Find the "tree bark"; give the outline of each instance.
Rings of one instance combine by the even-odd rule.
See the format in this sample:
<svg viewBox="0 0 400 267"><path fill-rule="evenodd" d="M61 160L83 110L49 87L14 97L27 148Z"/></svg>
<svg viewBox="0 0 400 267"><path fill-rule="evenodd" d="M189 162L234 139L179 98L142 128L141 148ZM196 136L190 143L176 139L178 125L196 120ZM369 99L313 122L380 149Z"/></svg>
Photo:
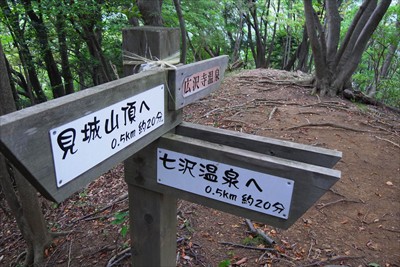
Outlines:
<svg viewBox="0 0 400 267"><path fill-rule="evenodd" d="M393 43L390 44L387 55L386 56L383 64L380 71L380 78L385 79L383 78L387 78L390 66L392 62L394 56L399 44L399 39L397 39L397 42ZM396 23L396 30L398 34L399 37L400 35L400 19L398 16Z"/></svg>
<svg viewBox="0 0 400 267"><path fill-rule="evenodd" d="M51 49L49 45L49 39L46 27L42 18L41 14L38 15L33 9L32 4L30 0L23 0L25 10L31 21L32 25L36 32L38 41L41 49L44 56L44 60L46 68L52 89L54 99L65 95L65 92L62 79L56 63Z"/></svg>
<svg viewBox="0 0 400 267"><path fill-rule="evenodd" d="M344 39L338 48L340 33L340 19L336 0L326 0L327 15L327 34L324 33L322 26L316 16L312 4L312 0L303 0L307 29L315 64L315 93L334 95L343 92L344 89L351 87L351 77L358 66L368 42L388 8L392 0L382 0L377 5L377 0L365 0L359 9L352 22Z"/></svg>
<svg viewBox="0 0 400 267"><path fill-rule="evenodd" d="M266 53L265 44L264 44L259 25L258 20L256 3L252 0L248 0L249 10L248 14L246 17L247 23L249 26L249 31L253 28L255 36L255 41L256 49L252 49L255 61L256 68L266 68ZM248 35L251 36L250 32Z"/></svg>
<svg viewBox="0 0 400 267"><path fill-rule="evenodd" d="M35 66L33 62L33 57L27 44L25 36L23 31L20 26L20 21L18 12L12 12L6 0L0 0L0 6L3 12L7 19L6 27L7 26L12 36L15 47L17 47L20 59L24 69L30 96L33 91L35 93L34 98L35 99L31 98L31 103L33 104L48 101L43 91L40 83L38 77Z"/></svg>
<svg viewBox="0 0 400 267"><path fill-rule="evenodd" d="M65 7L61 1L56 1L55 4L56 8L55 13L56 11L56 17L55 26L57 33L58 41L59 45L59 49L61 60L61 64L62 76L64 80L65 93L70 94L74 93L74 87L72 73L70 68L70 64L68 54L68 48L66 34L66 22L65 24L66 18L64 12Z"/></svg>
<svg viewBox="0 0 400 267"><path fill-rule="evenodd" d="M143 19L145 25L156 26L163 26L163 21L161 13L161 9L163 1L164 0L137 0L136 2Z"/></svg>
<svg viewBox="0 0 400 267"><path fill-rule="evenodd" d="M349 82L351 77L358 66L359 63L367 45L368 41L371 37L373 33L389 7L391 3L391 0L382 0L369 18L367 22L363 28L354 45L351 56L347 64L340 69L333 82L331 90L336 93L344 90L346 86Z"/></svg>
<svg viewBox="0 0 400 267"><path fill-rule="evenodd" d="M45 221L41 210L39 201L35 190L17 170L13 170L1 153L0 155L0 183L7 202L22 234L27 244L27 254L25 260L25 265L41 266L43 261L44 249L49 246L52 239L50 234L47 230ZM0 42L0 115L2 115L15 111L16 109L13 99L2 47ZM10 179L10 174L15 178L17 189L19 193L19 198L17 197Z"/></svg>
<svg viewBox="0 0 400 267"><path fill-rule="evenodd" d="M327 63L329 69L333 69L334 65L335 56L337 52L340 36L340 26L341 18L339 13L338 4L337 0L326 0L327 20L327 38L326 36L327 42Z"/></svg>
<svg viewBox="0 0 400 267"><path fill-rule="evenodd" d="M270 65L271 56L272 54L275 43L276 34L276 30L278 22L278 18L276 15L274 23L272 36L268 51L266 63L267 67L271 66ZM275 12L279 13L280 12L280 8L281 2L282 1L278 0L277 11ZM270 0L269 3L267 4L270 4Z"/></svg>
<svg viewBox="0 0 400 267"><path fill-rule="evenodd" d="M180 62L184 64L186 63L187 47L186 33L186 29L185 20L184 20L180 2L180 0L173 0L177 14L179 22L181 34L181 40L182 44L181 47Z"/></svg>

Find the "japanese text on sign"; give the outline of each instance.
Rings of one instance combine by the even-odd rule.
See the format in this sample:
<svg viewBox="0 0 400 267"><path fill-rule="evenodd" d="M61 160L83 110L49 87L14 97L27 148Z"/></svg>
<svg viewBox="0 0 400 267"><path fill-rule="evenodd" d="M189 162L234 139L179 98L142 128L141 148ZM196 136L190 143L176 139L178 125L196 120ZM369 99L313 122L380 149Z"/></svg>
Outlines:
<svg viewBox="0 0 400 267"><path fill-rule="evenodd" d="M100 110L49 131L51 141L56 177L57 187L62 186L111 156L157 128L164 124L164 86L160 85L156 87Z"/></svg>
<svg viewBox="0 0 400 267"><path fill-rule="evenodd" d="M221 67L217 66L212 68L190 75L192 76L186 77L183 81L183 97L187 97L212 85L220 81L220 68Z"/></svg>
<svg viewBox="0 0 400 267"><path fill-rule="evenodd" d="M288 220L294 184L292 180L233 166L204 159L160 148L158 148L157 155L157 179L158 183L203 196L255 211Z"/></svg>

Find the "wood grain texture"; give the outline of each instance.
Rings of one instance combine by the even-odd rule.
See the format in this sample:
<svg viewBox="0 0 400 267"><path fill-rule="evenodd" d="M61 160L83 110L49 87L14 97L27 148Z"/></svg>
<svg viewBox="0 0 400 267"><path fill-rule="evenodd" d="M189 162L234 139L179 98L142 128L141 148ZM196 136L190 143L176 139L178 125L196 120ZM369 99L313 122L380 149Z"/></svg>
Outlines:
<svg viewBox="0 0 400 267"><path fill-rule="evenodd" d="M176 204L177 202L175 196L162 194L149 190L131 185L128 187L129 195L130 233L132 246L132 266L175 266L176 242L176 223L177 225L176 213L177 209Z"/></svg>
<svg viewBox="0 0 400 267"><path fill-rule="evenodd" d="M122 45L123 53L130 52L149 59L155 60L159 59L160 60L164 59L170 56L180 50L180 32L179 28L172 28L152 26L143 26L139 27L127 28L122 30L123 41ZM138 71L134 71L134 66L124 66L124 76L131 75Z"/></svg>
<svg viewBox="0 0 400 267"><path fill-rule="evenodd" d="M167 76L166 71L149 71L104 84L34 106L0 117L0 150L23 174L36 188L44 196L56 202L61 202L73 193L83 188L90 182L100 175L127 158L179 124L182 120L180 111L173 112L169 111L166 102L164 112L165 116L163 125L112 156L78 177L63 187L57 188L49 134L49 130L111 105L125 99L138 94L161 84L167 85ZM168 101L169 93L165 89L165 101Z"/></svg>
<svg viewBox="0 0 400 267"><path fill-rule="evenodd" d="M247 134L235 131L231 131L207 126L184 122L176 128L176 133L182 135L199 139L211 142L244 149L280 158L292 160L319 166L330 168L334 166L342 157L342 153L339 151L322 148L286 141L265 137Z"/></svg>
<svg viewBox="0 0 400 267"><path fill-rule="evenodd" d="M274 157L268 155L231 146L223 145L180 135L168 133L158 140L128 159L125 165L126 179L127 183L170 195L217 209L284 229L288 228L316 202L340 177L340 172L327 168L291 160ZM259 172L266 173L280 177L287 178L295 181L294 189L289 217L286 220L222 202L166 186L157 183L156 176L157 148L163 148L181 153Z"/></svg>

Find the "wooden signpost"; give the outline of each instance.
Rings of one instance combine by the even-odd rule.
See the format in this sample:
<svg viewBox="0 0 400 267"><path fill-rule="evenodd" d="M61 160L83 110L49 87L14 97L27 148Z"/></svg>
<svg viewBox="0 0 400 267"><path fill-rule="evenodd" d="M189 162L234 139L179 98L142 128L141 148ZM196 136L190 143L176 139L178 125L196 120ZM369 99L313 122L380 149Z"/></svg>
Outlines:
<svg viewBox="0 0 400 267"><path fill-rule="evenodd" d="M289 227L327 191L340 177L340 172L330 169L341 159L341 152L182 122L182 108L216 90L222 81L228 61L227 55L179 67L171 71L161 69L148 71L124 78L0 117L0 150L45 197L59 203L120 162L125 161L125 179L128 184L132 251L132 262L134 266L175 266L177 198L185 199L284 229ZM173 32L163 33L162 29L145 28L158 34L158 41L175 36ZM125 31L124 36L131 36Z"/></svg>
<svg viewBox="0 0 400 267"><path fill-rule="evenodd" d="M100 175L124 160L178 125L181 121L181 111L170 111L167 106L167 100L169 96L166 71L160 70L146 72L124 78L25 109L0 117L0 145L1 151L37 189L42 195L56 202L61 202L75 192L83 188L90 182Z"/></svg>

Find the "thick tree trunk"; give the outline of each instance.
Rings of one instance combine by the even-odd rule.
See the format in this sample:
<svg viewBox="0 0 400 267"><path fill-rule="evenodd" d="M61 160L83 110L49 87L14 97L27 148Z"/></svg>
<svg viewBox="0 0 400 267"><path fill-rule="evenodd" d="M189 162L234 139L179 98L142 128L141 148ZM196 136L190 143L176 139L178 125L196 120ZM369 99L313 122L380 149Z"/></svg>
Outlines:
<svg viewBox="0 0 400 267"><path fill-rule="evenodd" d="M136 2L143 19L145 25L156 26L163 26L163 21L161 13L161 9L163 1L164 0L137 0Z"/></svg>
<svg viewBox="0 0 400 267"><path fill-rule="evenodd" d="M0 184L3 189L7 202L22 234L27 244L27 254L25 260L25 265L41 266L43 261L44 249L49 246L52 239L50 234L47 230L45 221L42 213L37 195L35 190L17 170L13 170L6 162L4 156L0 153ZM4 58L3 49L0 42L0 116L16 110L10 86L10 82L8 78L8 74ZM10 179L10 173L14 176L19 194L19 199L16 194Z"/></svg>
<svg viewBox="0 0 400 267"><path fill-rule="evenodd" d="M375 9L364 26L355 43L351 54L346 65L336 70L335 78L332 84L332 91L336 93L343 91L348 83L350 82L351 77L357 68L367 44L373 33L389 7L391 3L391 0L382 0L379 4Z"/></svg>
<svg viewBox="0 0 400 267"><path fill-rule="evenodd" d="M392 0L382 0L377 5L377 0L365 0L355 16L343 41L338 49L340 33L340 19L336 0L326 0L327 14L327 34L324 33L323 28L316 16L312 4L312 0L303 0L305 13L307 30L314 58L315 66L315 88L314 92L324 95L326 94L333 95L343 92L344 89L351 87L351 77L358 66L364 51L368 42L388 8Z"/></svg>

